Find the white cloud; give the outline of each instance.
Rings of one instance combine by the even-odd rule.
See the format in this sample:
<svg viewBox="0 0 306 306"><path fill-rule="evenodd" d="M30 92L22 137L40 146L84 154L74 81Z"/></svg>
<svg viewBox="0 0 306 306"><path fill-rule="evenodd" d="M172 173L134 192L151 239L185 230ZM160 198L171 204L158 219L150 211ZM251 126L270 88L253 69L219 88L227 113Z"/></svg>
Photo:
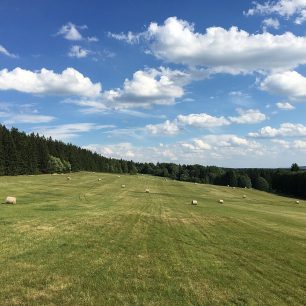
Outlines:
<svg viewBox="0 0 306 306"><path fill-rule="evenodd" d="M274 73L268 76L261 82L260 87L263 90L273 94L286 96L293 100L306 100L306 78L297 72L295 71L285 71L283 72Z"/></svg>
<svg viewBox="0 0 306 306"><path fill-rule="evenodd" d="M306 20L306 9L305 9L303 10L302 10L297 18L295 19L295 23L299 25L305 22Z"/></svg>
<svg viewBox="0 0 306 306"><path fill-rule="evenodd" d="M291 17L295 17L295 23L300 24L306 20L306 0L276 0L272 1L267 1L262 4L254 1L254 6L246 12L246 15L250 15L249 16L258 14L261 15L268 15L275 14L284 17L288 19Z"/></svg>
<svg viewBox="0 0 306 306"><path fill-rule="evenodd" d="M130 31L127 34L123 33L114 33L108 32L108 37L121 41L124 41L129 44L134 44L139 42L141 38L145 36L145 33L139 33L135 34Z"/></svg>
<svg viewBox="0 0 306 306"><path fill-rule="evenodd" d="M0 46L0 54L2 54L12 58L16 58L17 56L14 54L9 52L6 48L1 45Z"/></svg>
<svg viewBox="0 0 306 306"><path fill-rule="evenodd" d="M226 118L222 117L216 117L203 113L198 114L179 115L172 121L167 120L163 123L159 124L151 124L146 126L145 129L147 133L155 135L174 135L179 133L182 129L184 127L188 126L198 128L211 128L229 125L230 123Z"/></svg>
<svg viewBox="0 0 306 306"><path fill-rule="evenodd" d="M183 87L188 81L189 75L178 70L172 70L161 67L159 70L155 69L140 70L134 73L132 80L125 79L123 89L113 92L109 92L109 96L110 100L116 100L123 105L129 106L129 104L138 105L149 106L153 104L173 104L177 98L184 96L184 91Z"/></svg>
<svg viewBox="0 0 306 306"><path fill-rule="evenodd" d="M241 124L252 124L259 123L267 119L265 114L262 113L258 110L251 109L245 110L241 109L237 109L237 111L239 114L239 116L233 117L229 117L229 120L234 123Z"/></svg>
<svg viewBox="0 0 306 306"><path fill-rule="evenodd" d="M261 139L258 141L251 140L232 134L223 134L219 135L208 135L186 141L181 141L171 144L159 144L151 146L147 146L135 145L129 142L123 142L106 145L104 144L91 144L84 148L100 153L105 156L117 158L132 159L136 161L159 162L174 162L184 164L194 164L215 165L229 167L280 167L289 166L293 160L302 165L304 156L300 151L304 152L306 148L306 141L300 139L291 142L275 139Z"/></svg>
<svg viewBox="0 0 306 306"><path fill-rule="evenodd" d="M119 110L135 108L149 108L155 105L171 105L175 103L177 99L183 97L184 93L184 87L190 80L190 75L181 71L161 67L158 69L152 69L139 70L134 73L132 79L127 79L125 80L122 88L117 88L105 91L93 101L92 99L83 99L79 102L75 100L72 103L80 105L85 107L86 112L91 113L99 112L107 110Z"/></svg>
<svg viewBox="0 0 306 306"><path fill-rule="evenodd" d="M306 150L306 141L299 140L295 140L297 141L294 141L293 146L295 149L304 150Z"/></svg>
<svg viewBox="0 0 306 306"><path fill-rule="evenodd" d="M287 141L279 139L272 139L271 142L276 144L283 148L288 149L290 148L290 143Z"/></svg>
<svg viewBox="0 0 306 306"><path fill-rule="evenodd" d="M263 29L266 31L268 28L279 29L280 25L279 20L276 18L267 18L262 21Z"/></svg>
<svg viewBox="0 0 306 306"><path fill-rule="evenodd" d="M279 35L273 35L267 32L256 34L251 34L236 27L232 27L228 30L221 27L213 27L207 28L204 34L195 31L194 25L174 17L170 17L161 25L152 22L142 36L147 43L148 41L150 52L158 58L172 63L185 64L189 66L199 66L208 68L211 73L223 72L232 73L243 73L255 71L264 71L276 69L290 69L306 63L306 37L299 37L289 32Z"/></svg>
<svg viewBox="0 0 306 306"><path fill-rule="evenodd" d="M223 116L219 117L214 116L204 113L183 115L179 115L172 121L167 120L163 123L159 124L151 124L146 126L145 129L147 133L155 135L174 135L179 133L183 128L188 126L201 129L211 129L216 127L220 127L229 125L233 123L242 124L252 124L261 122L266 120L266 116L258 110L249 109L249 110L236 109L240 116L227 118Z"/></svg>
<svg viewBox="0 0 306 306"><path fill-rule="evenodd" d="M296 108L291 104L288 102L279 102L277 103L276 104L276 105L279 109L284 110L292 110Z"/></svg>
<svg viewBox="0 0 306 306"><path fill-rule="evenodd" d="M252 137L272 138L283 137L306 137L306 128L303 124L293 123L282 123L279 128L274 128L270 126L267 126L262 128L257 132L253 133L249 133L249 136Z"/></svg>
<svg viewBox="0 0 306 306"><path fill-rule="evenodd" d="M61 27L57 34L58 35L62 35L65 39L73 41L79 41L83 39L82 35L81 34L78 29L85 29L88 27L86 26L78 26L70 22Z"/></svg>
<svg viewBox="0 0 306 306"><path fill-rule="evenodd" d="M112 125L97 125L93 123L73 123L71 124L66 124L54 126L44 126L35 128L34 131L46 137L52 137L53 139L62 140L69 140L73 138L78 137L80 134L96 130L113 127Z"/></svg>
<svg viewBox="0 0 306 306"><path fill-rule="evenodd" d="M223 134L219 135L208 135L203 137L202 139L208 143L215 147L247 147L251 149L255 149L259 146L257 142L253 141L250 141L242 137L232 134L227 134L221 135Z"/></svg>
<svg viewBox="0 0 306 306"><path fill-rule="evenodd" d="M82 47L78 45L73 45L70 49L70 50L68 54L68 56L72 57L81 58L87 57L87 56L90 52L89 50L85 49Z"/></svg>
<svg viewBox="0 0 306 306"><path fill-rule="evenodd" d="M54 95L74 95L88 97L98 96L101 91L101 83L92 83L90 79L73 68L67 68L62 73L58 74L51 70L48 70L44 68L38 71L33 72L18 67L11 71L7 69L0 70L0 90L14 90L26 93L45 95L45 94Z"/></svg>
<svg viewBox="0 0 306 306"><path fill-rule="evenodd" d="M212 149L211 145L205 142L201 139L195 139L191 142L193 143L181 143L181 146L186 149L194 151L203 150L210 150Z"/></svg>
<svg viewBox="0 0 306 306"><path fill-rule="evenodd" d="M97 37L93 36L91 37L87 37L87 40L90 42L98 42L99 40Z"/></svg>
<svg viewBox="0 0 306 306"><path fill-rule="evenodd" d="M89 28L85 25L81 25L83 26L76 25L70 22L66 23L68 24L63 25L60 29L56 34L61 36L67 40L74 41L79 41L86 40L91 43L92 42L98 42L99 40L96 36L92 36L84 37L83 36L80 32L82 30L88 29Z"/></svg>
<svg viewBox="0 0 306 306"><path fill-rule="evenodd" d="M199 128L210 128L222 126L229 125L230 123L227 119L222 116L220 117L216 117L203 113L198 114L180 115L177 118L177 123L180 125L187 126L191 126Z"/></svg>
<svg viewBox="0 0 306 306"><path fill-rule="evenodd" d="M56 117L51 116L35 114L26 114L20 113L20 114L0 112L0 118L3 118L3 123L6 124L29 124L48 123L56 119L54 118Z"/></svg>
<svg viewBox="0 0 306 306"><path fill-rule="evenodd" d="M179 132L179 128L177 124L177 122L172 122L168 120L167 119L164 123L158 124L152 125L154 124L147 125L145 128L147 132L148 133L154 135L159 135L157 136L164 135L173 135L178 133Z"/></svg>

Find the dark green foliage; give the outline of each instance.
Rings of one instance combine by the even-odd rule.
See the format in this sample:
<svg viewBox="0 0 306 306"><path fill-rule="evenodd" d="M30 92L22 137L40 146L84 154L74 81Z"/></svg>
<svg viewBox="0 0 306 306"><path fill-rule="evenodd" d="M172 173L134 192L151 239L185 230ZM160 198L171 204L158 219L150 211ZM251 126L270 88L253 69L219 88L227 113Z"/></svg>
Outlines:
<svg viewBox="0 0 306 306"><path fill-rule="evenodd" d="M50 158L48 162L48 172L51 173L59 173L63 172L64 168L64 166L62 162L59 158L52 156L50 156Z"/></svg>
<svg viewBox="0 0 306 306"><path fill-rule="evenodd" d="M254 184L254 188L262 191L269 191L269 185L266 179L260 176L259 176L255 179Z"/></svg>
<svg viewBox="0 0 306 306"><path fill-rule="evenodd" d="M252 186L251 180L248 175L244 174L243 175L239 175L238 178L238 187L245 188L245 187L247 188L251 188Z"/></svg>
<svg viewBox="0 0 306 306"><path fill-rule="evenodd" d="M291 167L291 171L292 171L296 172L300 170L300 168L297 163L293 163Z"/></svg>

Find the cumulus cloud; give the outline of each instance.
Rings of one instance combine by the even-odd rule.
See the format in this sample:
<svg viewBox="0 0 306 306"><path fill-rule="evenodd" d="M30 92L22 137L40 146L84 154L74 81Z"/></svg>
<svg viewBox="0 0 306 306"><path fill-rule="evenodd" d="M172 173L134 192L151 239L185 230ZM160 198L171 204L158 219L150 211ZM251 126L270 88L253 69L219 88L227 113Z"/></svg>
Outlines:
<svg viewBox="0 0 306 306"><path fill-rule="evenodd" d="M135 108L149 108L155 105L172 105L178 99L184 96L184 86L190 82L190 74L177 70L172 70L168 68L161 67L158 69L150 68L143 70L139 70L134 73L132 79L126 79L123 84L122 88L117 88L105 91L95 100L89 99L83 99L80 101L74 100L70 100L71 103L85 107L85 111L90 113L103 112L108 109L112 109L119 110Z"/></svg>
<svg viewBox="0 0 306 306"><path fill-rule="evenodd" d="M233 117L229 117L229 120L234 123L241 124L252 124L259 123L267 119L265 114L262 113L258 110L251 109L245 110L241 109L237 109L239 116Z"/></svg>
<svg viewBox="0 0 306 306"><path fill-rule="evenodd" d="M86 25L80 26L78 26L70 22L68 22L68 23L62 26L58 32L57 35L60 35L64 37L65 39L73 41L79 41L83 39L83 38L79 30L86 29L87 29L87 27Z"/></svg>
<svg viewBox="0 0 306 306"><path fill-rule="evenodd" d="M73 45L70 49L69 53L68 51L68 56L72 57L81 58L87 57L90 52L89 50L85 49L82 47L78 45Z"/></svg>
<svg viewBox="0 0 306 306"><path fill-rule="evenodd" d="M299 140L295 140L297 141L294 141L293 146L295 149L304 150L306 150L306 141Z"/></svg>
<svg viewBox="0 0 306 306"><path fill-rule="evenodd" d="M167 120L163 123L154 125L152 124L146 126L145 129L147 133L157 135L173 135L177 134L185 127L190 127L202 129L210 129L229 125L233 123L240 124L252 124L261 122L266 120L266 116L258 110L251 109L247 110L237 109L239 116L235 117L229 117L227 118L223 116L218 117L214 116L204 113L183 115L179 115L172 121Z"/></svg>
<svg viewBox="0 0 306 306"><path fill-rule="evenodd" d="M218 127L230 124L230 123L226 118L222 117L216 117L203 113L198 114L179 115L172 121L167 120L163 123L154 125L152 124L146 126L145 129L147 133L155 135L174 135L180 132L184 127L188 126L198 128L211 128Z"/></svg>
<svg viewBox="0 0 306 306"><path fill-rule="evenodd" d="M12 58L16 58L17 56L14 54L9 52L6 48L1 45L0 46L0 54L2 54Z"/></svg>
<svg viewBox="0 0 306 306"><path fill-rule="evenodd" d="M273 35L267 32L256 34L251 34L236 27L232 27L228 30L221 27L213 27L207 28L205 33L200 33L195 31L194 25L174 17L170 17L161 25L152 22L142 36L145 42L147 42L151 53L156 57L165 61L175 63L208 68L211 73L223 72L236 74L257 71L264 71L276 69L290 69L306 63L306 55L304 51L306 47L306 38L296 36L289 32L279 35Z"/></svg>
<svg viewBox="0 0 306 306"><path fill-rule="evenodd" d="M263 20L262 23L264 31L266 31L268 28L279 29L280 25L279 20L276 18L267 18Z"/></svg>
<svg viewBox="0 0 306 306"><path fill-rule="evenodd" d="M306 128L303 124L293 123L282 123L279 128L274 128L270 126L267 126L262 128L257 132L255 132L249 133L250 138L251 137L271 138L284 137L306 137Z"/></svg>
<svg viewBox="0 0 306 306"><path fill-rule="evenodd" d="M99 40L96 36L92 36L84 37L81 33L80 31L88 29L87 25L81 25L81 26L73 24L74 23L69 22L68 23L62 26L56 34L57 35L62 36L64 39L72 41L79 41L86 40L89 42L98 42Z"/></svg>
<svg viewBox="0 0 306 306"><path fill-rule="evenodd" d="M306 19L306 0L277 0L273 1L267 1L262 4L256 1L251 9L248 10L245 14L249 16L256 15L268 15L275 14L284 17L288 19L293 17L296 24L302 24Z"/></svg>
<svg viewBox="0 0 306 306"><path fill-rule="evenodd" d="M191 126L199 128L209 128L218 127L220 126L229 125L230 123L227 119L222 116L220 117L216 117L203 113L198 114L180 115L177 118L177 123L180 125L187 126Z"/></svg>
<svg viewBox="0 0 306 306"><path fill-rule="evenodd" d="M61 73L55 73L54 71L43 68L38 71L34 71L26 70L18 67L10 71L7 69L0 70L0 90L15 90L20 92L43 95L74 95L88 97L98 96L101 91L101 83L92 83L90 79L73 68L67 68Z"/></svg>
<svg viewBox="0 0 306 306"><path fill-rule="evenodd" d="M296 108L291 104L288 102L279 102L277 103L276 104L276 105L279 109L284 110L292 110Z"/></svg>
<svg viewBox="0 0 306 306"><path fill-rule="evenodd" d="M87 37L87 40L90 42L97 42L100 40L95 36L91 36L93 37Z"/></svg>
<svg viewBox="0 0 306 306"><path fill-rule="evenodd" d="M83 147L90 150L101 154L104 156L116 158L123 158L128 160L132 159L136 161L143 161L156 162L165 160L169 161L170 160L174 162L177 161L177 156L173 150L175 150L174 146L165 145L161 144L158 146L151 146L147 147L135 146L128 142L124 142L120 143L107 145L93 144Z"/></svg>
<svg viewBox="0 0 306 306"><path fill-rule="evenodd" d="M173 135L178 133L179 132L179 128L177 124L177 122L172 122L168 120L167 119L164 123L158 124L154 124L156 125L151 124L146 126L146 130L149 134L161 136L159 135Z"/></svg>
<svg viewBox="0 0 306 306"><path fill-rule="evenodd" d="M268 76L261 82L260 86L261 90L263 90L273 94L286 96L293 100L306 100L306 78L298 72L294 71L284 71L282 72L274 73Z"/></svg>
<svg viewBox="0 0 306 306"><path fill-rule="evenodd" d="M145 147L141 146L136 146L128 142L106 145L92 144L84 147L108 157L131 159L136 161L159 162L166 161L188 163L199 163L208 164L225 161L230 165L230 162L235 161L236 164L231 163L231 166L237 165L237 155L243 158L247 158L251 153L253 158L261 155L262 150L261 145L254 141L251 141L234 135L231 134L227 135L208 135L201 138L195 138L187 142L179 142L171 144L161 144L153 146L149 146ZM239 159L240 167L241 165L241 159Z"/></svg>
<svg viewBox="0 0 306 306"><path fill-rule="evenodd" d="M287 141L280 139L272 139L271 142L276 144L283 148L288 149L290 148L290 143Z"/></svg>
<svg viewBox="0 0 306 306"><path fill-rule="evenodd" d="M136 105L139 104L144 106L154 104L173 104L177 98L183 97L184 93L183 87L189 80L189 75L178 70L172 70L162 67L159 69L152 69L140 70L134 73L132 80L126 79L121 90L111 91L106 93L107 98L111 100L115 99L123 105L129 106L128 104Z"/></svg>

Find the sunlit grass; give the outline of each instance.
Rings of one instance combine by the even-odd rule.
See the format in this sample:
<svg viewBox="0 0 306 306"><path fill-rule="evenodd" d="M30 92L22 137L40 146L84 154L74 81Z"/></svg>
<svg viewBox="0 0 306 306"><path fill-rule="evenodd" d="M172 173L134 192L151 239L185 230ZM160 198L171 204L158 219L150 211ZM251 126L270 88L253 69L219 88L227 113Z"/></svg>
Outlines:
<svg viewBox="0 0 306 306"><path fill-rule="evenodd" d="M252 190L186 183L147 176L132 176L91 173L70 174L72 180L68 182L65 175L53 176L49 175L10 177L0 177L0 196L3 200L8 195L17 197L17 205L0 205L0 305L103 305L107 304L174 305L306 305L306 202L301 200L299 205L292 199ZM197 206L190 205L193 198L199 202ZM219 199L223 199L225 204L218 204ZM145 188L150 188L150 193L145 193ZM123 183L127 188L120 188Z"/></svg>

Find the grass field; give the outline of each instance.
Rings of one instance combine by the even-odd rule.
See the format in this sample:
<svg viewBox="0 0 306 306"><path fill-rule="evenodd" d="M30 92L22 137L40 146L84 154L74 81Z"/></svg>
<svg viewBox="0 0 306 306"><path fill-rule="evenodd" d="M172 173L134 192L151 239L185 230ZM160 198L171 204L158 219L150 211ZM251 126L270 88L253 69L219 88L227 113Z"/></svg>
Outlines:
<svg viewBox="0 0 306 306"><path fill-rule="evenodd" d="M0 205L0 305L203 305L306 305L306 201L295 204L295 199L281 197L253 190L186 183L147 176L131 176L91 173L71 174L72 180L68 181L64 175L53 176L49 175L10 177L0 177L0 198L4 199L8 195L17 196L17 205ZM192 199L198 200L198 206L189 205ZM146 187L150 188L150 193L144 193ZM223 198L224 204L216 203ZM127 188L120 188L123 183Z"/></svg>

